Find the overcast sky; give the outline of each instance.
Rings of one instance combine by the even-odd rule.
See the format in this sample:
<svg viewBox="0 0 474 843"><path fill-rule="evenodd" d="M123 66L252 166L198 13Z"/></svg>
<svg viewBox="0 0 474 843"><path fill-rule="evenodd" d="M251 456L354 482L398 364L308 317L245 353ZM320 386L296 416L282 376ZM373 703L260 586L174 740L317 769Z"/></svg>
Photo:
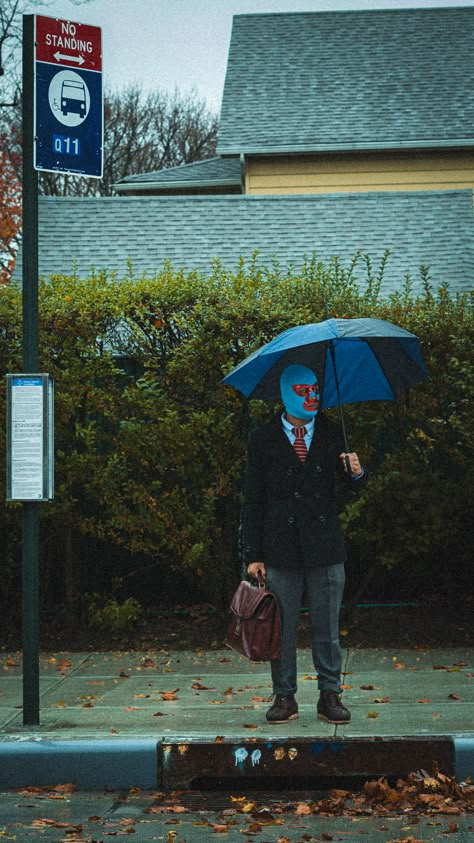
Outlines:
<svg viewBox="0 0 474 843"><path fill-rule="evenodd" d="M195 89L212 109L219 110L222 96L233 14L259 12L332 11L354 9L409 8L460 6L474 6L474 0L91 0L83 5L78 5L72 0L49 0L47 7L37 4L34 10L38 13L102 27L104 81L108 88L120 89L131 83L137 83L147 89L161 88L172 92L176 86L183 94Z"/></svg>

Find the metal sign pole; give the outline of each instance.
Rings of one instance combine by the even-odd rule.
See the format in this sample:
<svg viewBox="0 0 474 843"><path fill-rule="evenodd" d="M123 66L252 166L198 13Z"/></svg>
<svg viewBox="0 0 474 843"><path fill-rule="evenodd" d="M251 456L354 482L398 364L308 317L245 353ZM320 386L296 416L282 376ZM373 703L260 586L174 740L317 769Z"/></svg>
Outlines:
<svg viewBox="0 0 474 843"><path fill-rule="evenodd" d="M34 15L23 15L23 234L23 275L22 279L23 319L23 366L25 374L39 372L38 287L38 176L33 164L34 152ZM38 503L28 501L23 503L22 586L23 652L23 725L39 725L39 516Z"/></svg>

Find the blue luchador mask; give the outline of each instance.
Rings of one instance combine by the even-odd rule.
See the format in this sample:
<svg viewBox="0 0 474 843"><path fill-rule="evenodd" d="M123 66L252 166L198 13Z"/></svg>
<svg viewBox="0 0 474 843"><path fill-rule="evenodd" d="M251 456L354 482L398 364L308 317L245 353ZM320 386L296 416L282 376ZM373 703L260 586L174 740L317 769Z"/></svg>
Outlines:
<svg viewBox="0 0 474 843"><path fill-rule="evenodd" d="M280 382L281 397L287 413L296 418L310 421L317 413L319 408L320 394L317 378L313 371L306 366L298 365L291 365L286 368L281 375Z"/></svg>

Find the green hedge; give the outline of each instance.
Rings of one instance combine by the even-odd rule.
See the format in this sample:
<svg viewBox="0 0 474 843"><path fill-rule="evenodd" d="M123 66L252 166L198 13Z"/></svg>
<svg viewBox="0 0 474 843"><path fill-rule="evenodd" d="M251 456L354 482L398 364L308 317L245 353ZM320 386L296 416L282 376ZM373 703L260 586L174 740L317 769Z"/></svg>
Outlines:
<svg viewBox="0 0 474 843"><path fill-rule="evenodd" d="M350 550L349 574L354 594L362 594L367 579L376 579L383 568L396 571L399 595L428 582L437 589L469 582L469 496L472 472L472 313L467 296L450 296L447 287L432 291L426 269L422 268L423 294L413 295L409 278L401 280L400 292L385 299L379 293L387 254L374 274L369 258L357 255L346 270L336 258L326 267L313 256L299 273L259 266L257 255L230 273L216 263L211 275L183 274L166 265L154 278L134 277L131 267L123 280L104 273L85 278L55 276L40 285L41 370L52 374L56 387L56 500L42 506L43 605L80 605L83 592L109 593L113 577L123 578L126 598L141 580L150 603L190 595L224 606L240 572L238 533L242 478L248 430L275 410L275 405L245 401L237 392L221 384L222 377L247 354L289 326L333 316L370 316L389 320L419 335L430 378L400 402L378 402L346 408L350 444L373 471L364 495L349 504L343 514ZM0 359L3 373L21 371L21 297L17 289L0 287ZM9 504L1 512L5 564L2 603L7 611L18 613L20 505ZM2 407L2 436L6 417ZM5 401L4 378L0 400Z"/></svg>

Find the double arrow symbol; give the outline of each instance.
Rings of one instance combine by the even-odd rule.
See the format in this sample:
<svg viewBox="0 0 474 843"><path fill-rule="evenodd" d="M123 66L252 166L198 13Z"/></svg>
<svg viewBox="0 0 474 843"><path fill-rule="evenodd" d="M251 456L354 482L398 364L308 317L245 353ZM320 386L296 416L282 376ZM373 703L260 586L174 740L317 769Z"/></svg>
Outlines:
<svg viewBox="0 0 474 843"><path fill-rule="evenodd" d="M54 58L58 61L65 60L69 61L76 62L80 65L84 64L85 59L81 56L72 56L64 55L58 52L54 54Z"/></svg>

